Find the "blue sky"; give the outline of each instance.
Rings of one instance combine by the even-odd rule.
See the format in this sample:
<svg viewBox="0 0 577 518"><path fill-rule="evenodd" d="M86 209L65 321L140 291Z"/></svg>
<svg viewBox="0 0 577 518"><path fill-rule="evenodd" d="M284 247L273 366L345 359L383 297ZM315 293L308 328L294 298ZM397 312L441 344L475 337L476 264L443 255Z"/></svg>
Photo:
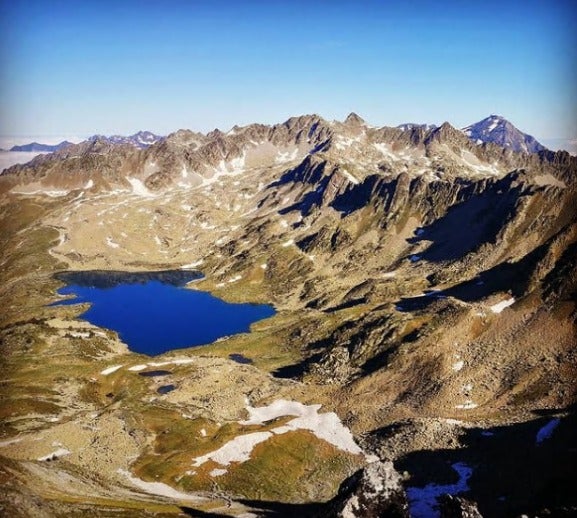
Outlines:
<svg viewBox="0 0 577 518"><path fill-rule="evenodd" d="M275 123L303 113L317 113L328 119L341 119L354 110L374 125L395 125L406 121L440 123L447 120L459 128L494 113L501 114L523 130L540 138L577 137L576 81L577 45L576 36L577 0L480 2L456 1L273 1L176 0L156 1L88 1L30 0L0 3L2 85L0 92L0 135L125 134L146 128L162 135L183 127L203 131L253 122Z"/></svg>

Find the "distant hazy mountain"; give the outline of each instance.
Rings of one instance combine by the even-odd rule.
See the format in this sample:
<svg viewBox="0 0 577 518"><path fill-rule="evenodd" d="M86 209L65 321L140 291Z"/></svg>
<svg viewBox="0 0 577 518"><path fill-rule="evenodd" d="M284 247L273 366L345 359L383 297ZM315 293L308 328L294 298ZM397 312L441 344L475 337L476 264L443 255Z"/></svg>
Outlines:
<svg viewBox="0 0 577 518"><path fill-rule="evenodd" d="M103 135L94 135L86 140L90 142L99 141L104 141L111 144L128 144L140 149L146 148L164 138L147 131L140 131L130 136L114 135L108 137ZM63 141L58 144L52 145L34 142L28 144L12 146L9 151L20 152L51 152L58 151L73 144L68 141Z"/></svg>
<svg viewBox="0 0 577 518"><path fill-rule="evenodd" d="M511 149L517 152L523 152L534 153L547 149L533 137L520 131L511 123L503 117L496 115L492 115L472 125L463 128L463 132L472 140L478 144L489 142Z"/></svg>
<svg viewBox="0 0 577 518"><path fill-rule="evenodd" d="M11 148L10 147L10 151L17 152L52 152L57 151L73 144L68 141L63 141L57 144L51 145L34 142L28 144L20 145L16 145Z"/></svg>
<svg viewBox="0 0 577 518"><path fill-rule="evenodd" d="M95 135L87 139L90 141L103 140L113 144L128 144L141 149L146 148L155 143L165 138L148 131L140 131L130 136L114 135L108 137L101 135Z"/></svg>

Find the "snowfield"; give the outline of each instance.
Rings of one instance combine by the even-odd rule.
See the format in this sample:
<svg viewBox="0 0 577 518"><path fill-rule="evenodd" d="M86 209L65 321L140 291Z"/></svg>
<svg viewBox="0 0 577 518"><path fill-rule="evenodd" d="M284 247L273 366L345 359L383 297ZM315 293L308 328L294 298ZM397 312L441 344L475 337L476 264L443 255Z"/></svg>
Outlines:
<svg viewBox="0 0 577 518"><path fill-rule="evenodd" d="M124 366L122 365L114 365L116 366L112 366L103 370L100 374L106 376L117 371L118 370Z"/></svg>
<svg viewBox="0 0 577 518"><path fill-rule="evenodd" d="M491 306L490 308L492 312L497 314L500 313L506 308L510 306L515 303L515 300L512 296L511 298Z"/></svg>
<svg viewBox="0 0 577 518"><path fill-rule="evenodd" d="M219 449L194 459L192 465L198 467L211 460L222 466L227 466L234 462L244 462L248 461L255 446L268 440L273 436L299 430L306 430L312 432L316 437L329 443L341 450L356 455L363 453L362 449L355 443L352 433L341 422L338 416L333 412L318 414L322 405L305 405L297 401L278 400L267 406L255 408L249 406L245 408L249 414L249 419L238 422L244 426L264 425L270 421L282 417L292 416L296 418L283 425L267 431L250 433L238 436L228 442Z"/></svg>

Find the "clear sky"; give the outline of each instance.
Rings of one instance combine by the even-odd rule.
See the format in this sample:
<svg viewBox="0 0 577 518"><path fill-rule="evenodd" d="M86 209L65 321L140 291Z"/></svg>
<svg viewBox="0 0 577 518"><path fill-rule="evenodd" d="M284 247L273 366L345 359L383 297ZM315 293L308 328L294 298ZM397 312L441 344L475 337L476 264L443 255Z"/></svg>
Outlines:
<svg viewBox="0 0 577 518"><path fill-rule="evenodd" d="M0 135L127 134L144 128L163 135L181 128L206 131L216 127L226 130L235 124L280 122L293 115L315 112L328 119L341 119L354 110L374 125L395 125L404 122L440 123L447 120L459 128L493 114L502 114L521 129L539 138L569 138L577 136L576 82L577 44L577 0L470 1L362 0L305 1L209 0L122 1L4 0L0 2L0 59L2 79L0 94Z"/></svg>

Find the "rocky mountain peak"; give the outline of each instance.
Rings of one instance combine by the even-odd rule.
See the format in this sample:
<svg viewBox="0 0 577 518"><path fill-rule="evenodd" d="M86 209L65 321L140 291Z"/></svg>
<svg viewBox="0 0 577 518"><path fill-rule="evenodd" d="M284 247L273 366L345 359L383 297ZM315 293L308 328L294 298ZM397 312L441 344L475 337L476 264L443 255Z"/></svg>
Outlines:
<svg viewBox="0 0 577 518"><path fill-rule="evenodd" d="M518 129L509 121L502 116L493 114L478 122L466 127L462 130L475 144L493 143L517 152L534 153L547 149L537 141L533 136L523 133Z"/></svg>
<svg viewBox="0 0 577 518"><path fill-rule="evenodd" d="M365 125L366 123L364 119L354 112L351 112L346 118L344 122L344 124L351 126L358 126Z"/></svg>
<svg viewBox="0 0 577 518"><path fill-rule="evenodd" d="M164 138L149 131L138 131L137 133L128 136L118 135L107 136L98 134L88 138L88 142L105 141L109 144L127 144L140 149L144 149L161 140Z"/></svg>
<svg viewBox="0 0 577 518"><path fill-rule="evenodd" d="M425 140L425 144L428 144L432 142L440 142L461 145L466 145L466 140L462 132L453 127L450 123L444 122L442 125L432 130Z"/></svg>
<svg viewBox="0 0 577 518"><path fill-rule="evenodd" d="M188 136L196 134L192 131L188 129L180 129L178 130L173 132L169 134L166 138L167 141L183 138L185 138Z"/></svg>
<svg viewBox="0 0 577 518"><path fill-rule="evenodd" d="M292 117L288 119L282 124L290 129L302 128L310 126L323 120L318 114L314 114L301 115L303 116Z"/></svg>
<svg viewBox="0 0 577 518"><path fill-rule="evenodd" d="M141 142L150 144L153 143L159 139L160 137L149 131L145 130L143 131L139 131L131 136L131 138L135 139Z"/></svg>
<svg viewBox="0 0 577 518"><path fill-rule="evenodd" d="M94 150L105 149L109 147L110 143L109 139L103 135L95 135L91 137L87 141L89 144L88 149Z"/></svg>
<svg viewBox="0 0 577 518"><path fill-rule="evenodd" d="M208 132L206 136L210 139L216 139L224 137L226 135L220 129L216 128L215 129L209 132Z"/></svg>
<svg viewBox="0 0 577 518"><path fill-rule="evenodd" d="M170 134L161 142L155 147L156 151L161 154L167 153L170 156L178 155L186 149L196 149L208 140L204 134L184 129L179 129L179 130Z"/></svg>

